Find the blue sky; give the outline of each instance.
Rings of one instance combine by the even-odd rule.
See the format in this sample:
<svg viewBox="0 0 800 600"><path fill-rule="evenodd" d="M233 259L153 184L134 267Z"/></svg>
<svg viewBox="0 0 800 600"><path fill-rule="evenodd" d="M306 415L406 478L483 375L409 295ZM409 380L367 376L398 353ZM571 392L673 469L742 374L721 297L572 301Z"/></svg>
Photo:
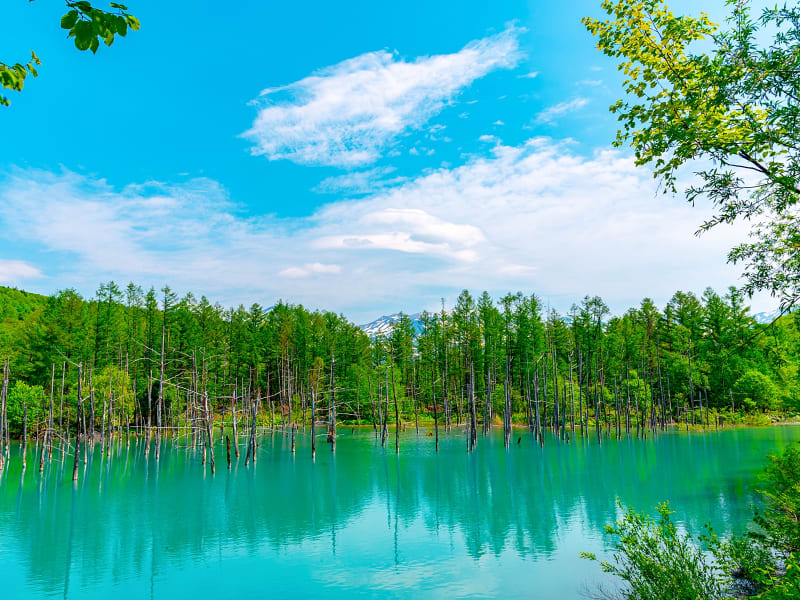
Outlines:
<svg viewBox="0 0 800 600"><path fill-rule="evenodd" d="M708 211L659 194L647 172L633 167L628 152L611 150L616 124L606 108L619 96L619 76L579 22L582 15L599 15L599 2L546 3L542 2L270 2L130 1L130 9L142 22L141 30L93 55L76 51L58 28L58 3L16 1L0 7L0 49L4 61L23 60L31 48L44 60L38 76L0 112L0 283L48 293L69 286L91 296L100 281L111 279L195 292L224 303L272 303L278 298L342 312L360 323L386 313L435 308L443 297L451 303L461 289L535 292L562 311L586 294L600 294L618 311L649 295L662 304L678 288L697 291L736 283L737 271L724 263L727 249L743 232L733 228L696 238L692 234ZM673 4L676 9L697 10L686 2ZM721 1L706 8L720 15Z"/></svg>

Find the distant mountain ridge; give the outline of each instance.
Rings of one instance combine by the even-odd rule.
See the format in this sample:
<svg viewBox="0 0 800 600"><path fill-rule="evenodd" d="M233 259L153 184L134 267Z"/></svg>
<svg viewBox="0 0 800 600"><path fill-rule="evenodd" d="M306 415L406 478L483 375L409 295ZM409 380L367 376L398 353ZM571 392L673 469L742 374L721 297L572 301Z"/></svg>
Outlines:
<svg viewBox="0 0 800 600"><path fill-rule="evenodd" d="M396 323L400 320L402 313L394 313L396 314L382 316L369 323L358 325L371 339L383 335L389 335ZM411 321L417 335L423 331L423 326L421 318L422 313L406 314Z"/></svg>

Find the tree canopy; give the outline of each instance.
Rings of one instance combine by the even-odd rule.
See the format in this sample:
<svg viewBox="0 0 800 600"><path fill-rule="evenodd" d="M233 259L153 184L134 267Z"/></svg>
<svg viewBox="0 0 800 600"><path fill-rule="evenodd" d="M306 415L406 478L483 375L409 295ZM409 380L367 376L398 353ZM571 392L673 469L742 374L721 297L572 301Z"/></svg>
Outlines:
<svg viewBox="0 0 800 600"><path fill-rule="evenodd" d="M661 0L605 0L601 6L610 18L603 20L586 17L582 22L597 39L599 50L617 61L626 95L609 108L622 123L614 144L632 146L638 165L650 165L666 192L676 192L687 167L695 172L695 182L683 190L690 202L705 197L713 203L715 215L703 224L700 231L742 219L754 221L753 239L733 248L728 259L744 265L747 293L765 289L780 299L784 310L800 300L800 224L795 206L800 196L800 123L798 109L800 98L800 9L796 2L764 10L755 17L748 1L727 0L730 12L723 29L703 13L696 17L674 15Z"/></svg>
<svg viewBox="0 0 800 600"><path fill-rule="evenodd" d="M64 374L66 397L75 394L76 366L81 363L96 389L117 389L117 407L139 417L148 413L148 389L159 376L163 359L164 401L168 408L186 401L182 391L201 376L212 409L223 410L234 390L250 389L275 399L276 420L289 423L306 417L305 408L313 390L318 413L331 407L335 391L336 413L341 421L375 421L381 398L397 402L398 412L392 419L438 419L444 429L470 421L488 429L500 416L538 432L548 427L565 436L566 430L596 435L599 429L640 433L675 422L713 427L716 418L768 420L771 413L800 411L800 317L789 313L770 326L758 324L749 314L741 293L733 287L723 295L709 289L701 296L677 291L662 310L650 298L616 316L601 298L587 296L565 315L545 310L538 296L512 292L494 300L486 291L477 296L464 289L452 310L422 314L419 323L402 314L390 332L372 339L343 316L280 302L267 308L257 304L227 308L189 293L179 297L168 285L159 290L106 282L88 300L70 288L47 297L0 287L0 357L10 357L11 384L26 383L12 399L26 398L33 419L47 389ZM21 408L9 414L15 427Z"/></svg>

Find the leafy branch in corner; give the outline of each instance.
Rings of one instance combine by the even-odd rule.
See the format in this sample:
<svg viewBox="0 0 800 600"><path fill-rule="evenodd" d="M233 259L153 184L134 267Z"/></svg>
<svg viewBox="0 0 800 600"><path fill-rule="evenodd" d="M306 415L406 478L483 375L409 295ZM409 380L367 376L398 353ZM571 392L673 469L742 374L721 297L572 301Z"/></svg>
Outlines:
<svg viewBox="0 0 800 600"><path fill-rule="evenodd" d="M87 0L64 0L68 10L61 18L61 28L68 31L68 37L73 38L76 48L81 51L90 50L93 54L98 50L101 41L107 46L111 46L116 36L125 37L129 30L136 31L140 28L140 21L128 12L128 7L122 4L110 2L110 10L97 9ZM3 88L18 92L22 91L27 75L38 77L37 67L42 63L35 53L31 51L31 60L26 63L7 64L0 61L0 84ZM10 100L0 93L0 106L10 106Z"/></svg>

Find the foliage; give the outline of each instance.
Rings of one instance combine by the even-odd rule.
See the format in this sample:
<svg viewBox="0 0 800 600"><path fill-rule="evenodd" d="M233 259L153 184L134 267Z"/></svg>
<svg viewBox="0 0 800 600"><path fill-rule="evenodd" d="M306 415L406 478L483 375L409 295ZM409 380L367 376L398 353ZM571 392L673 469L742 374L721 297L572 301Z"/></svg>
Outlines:
<svg viewBox="0 0 800 600"><path fill-rule="evenodd" d="M108 47L114 42L115 36L125 37L129 30L138 31L141 24L136 17L128 13L128 7L122 4L110 2L110 10L98 9L86 0L65 0L66 7L70 10L61 17L61 28L68 31L68 37L73 38L76 48L82 51L89 50L95 54L102 40ZM10 65L0 62L0 87L14 91L22 91L25 80L30 73L34 78L38 76L37 66L41 66L41 61L32 50L31 61L25 64L18 63ZM7 106L11 103L7 97L0 95L0 105Z"/></svg>
<svg viewBox="0 0 800 600"><path fill-rule="evenodd" d="M741 377L737 380L733 387L734 392L743 398L743 402L749 407L761 409L775 408L776 392L775 386L770 378L760 371L749 369L743 373Z"/></svg>
<svg viewBox="0 0 800 600"><path fill-rule="evenodd" d="M762 529L763 533L757 534L757 538L764 540L769 546L783 553L800 553L800 447L794 446L786 449L781 455L770 455L768 464L763 475L759 491L765 505L757 511L754 519L757 525Z"/></svg>
<svg viewBox="0 0 800 600"><path fill-rule="evenodd" d="M780 455L770 455L761 478L763 507L755 510L754 523L758 528L744 536L734 536L726 541L720 540L709 527L709 533L698 538L699 545L687 534L680 534L670 519L671 512L666 502L657 507L660 518L657 522L631 508L624 509L622 518L606 528L607 534L616 536L613 559L600 563L604 571L616 575L629 585L623 594L630 599L712 599L725 597L735 589L762 599L777 600L800 597L800 567L797 558L800 547L800 446L788 446ZM582 557L597 560L595 555L585 552Z"/></svg>
<svg viewBox="0 0 800 600"><path fill-rule="evenodd" d="M28 427L32 429L33 425L41 421L45 414L43 406L43 387L36 385L29 385L22 381L16 381L8 388L7 407L7 413L9 425L14 429L21 431L23 425L25 406L27 409Z"/></svg>
<svg viewBox="0 0 800 600"><path fill-rule="evenodd" d="M603 571L621 578L627 585L623 593L627 600L651 600L655 598L666 600L700 600L721 598L724 587L724 578L718 567L710 563L701 548L696 545L691 535L680 533L671 518L672 513L667 502L656 507L659 516L658 520L653 520L650 516L619 505L623 512L622 517L613 524L606 526L605 533L616 538L614 546L615 553L612 561L600 562ZM594 554L582 553L582 558L597 560Z"/></svg>
<svg viewBox="0 0 800 600"><path fill-rule="evenodd" d="M616 145L631 144L638 165L650 164L666 191L675 191L684 166L695 167L699 183L686 189L687 199L709 198L717 211L701 230L740 219L763 219L756 233L756 242L739 245L728 255L731 261L745 263L746 291L767 290L781 298L784 309L792 305L800 296L800 251L797 242L800 226L794 207L800 194L800 121L798 115L800 92L800 7L795 3L765 10L754 18L748 1L727 0L731 9L725 31L703 14L698 17L675 16L661 0L604 0L602 7L610 19L583 18L583 23L598 40L598 49L618 61L618 68L626 77L622 86L627 95L609 108L623 125L617 134ZM708 53L695 51L710 46Z"/></svg>
<svg viewBox="0 0 800 600"><path fill-rule="evenodd" d="M731 586L751 595L775 584L778 565L775 555L768 546L751 535L739 536L733 535L730 540L723 542L716 540L713 546L713 553L722 569L734 579Z"/></svg>
<svg viewBox="0 0 800 600"><path fill-rule="evenodd" d="M22 91L25 80L29 74L34 77L38 76L37 66L41 65L40 59L36 56L35 52L31 51L31 60L25 64L17 63L10 65L0 62L0 87L14 91ZM11 105L7 97L0 94L0 105L5 106Z"/></svg>
<svg viewBox="0 0 800 600"><path fill-rule="evenodd" d="M776 581L774 585L756 597L762 600L795 600L800 597L800 561L797 555L793 554L786 558L785 569L785 574Z"/></svg>
<svg viewBox="0 0 800 600"><path fill-rule="evenodd" d="M296 413L313 387L318 395L318 408L326 411L332 377L337 388L338 416L344 422L371 421L378 395L397 396L400 418L433 419L435 395L443 426L471 419L467 404L475 393L477 421L489 427L504 414L508 387L511 421L534 430L540 426L587 433L616 427L642 435L645 429L678 421L689 427L713 427L721 415L727 423L768 424L786 409L794 409L800 396L800 318L790 313L769 326L758 325L748 314L739 292L732 288L723 296L708 289L701 297L678 291L662 312L648 299L620 316L612 316L601 298L587 297L564 317L553 311L545 315L536 295L508 294L496 302L486 292L476 297L464 290L452 311L423 315L419 327L403 314L388 334L372 341L342 316L281 303L267 309L257 305L226 308L190 294L179 297L169 288L143 290L134 284L123 287L109 281L100 285L95 296L87 299L71 288L46 297L0 287L0 356L10 357L12 378L49 389L54 364L58 381L63 367L67 397L74 391L77 364L83 364L85 376L92 373L96 396L106 393L110 376L117 387L115 405L140 412L146 405L147 380L159 377L163 331L166 405L177 399L177 388L189 386L195 361L205 370L211 406L220 411L234 384L281 395L277 419L289 419L288 403Z"/></svg>
<svg viewBox="0 0 800 600"><path fill-rule="evenodd" d="M126 37L129 28L134 31L138 30L140 26L139 20L128 13L125 5L114 3L109 3L114 12L94 8L89 1L82 0L78 1L66 0L66 4L71 9L61 18L61 28L69 32L68 37L75 37L74 42L77 49L82 51L89 50L96 53L101 40L108 46L112 44L116 35Z"/></svg>

